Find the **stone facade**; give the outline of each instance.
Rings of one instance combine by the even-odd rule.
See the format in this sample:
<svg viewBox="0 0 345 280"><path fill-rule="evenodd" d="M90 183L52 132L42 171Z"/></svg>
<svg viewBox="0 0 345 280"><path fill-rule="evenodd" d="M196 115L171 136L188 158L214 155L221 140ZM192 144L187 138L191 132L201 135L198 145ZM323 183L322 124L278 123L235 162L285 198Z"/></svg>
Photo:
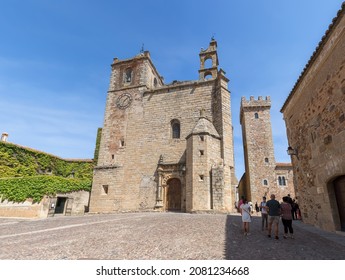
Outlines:
<svg viewBox="0 0 345 280"><path fill-rule="evenodd" d="M32 199L27 199L26 201L18 203L6 200L1 200L0 196L0 217L11 217L34 218L45 218L49 216L54 216L55 214L70 215L83 215L88 205L90 193L86 191L79 191L77 192L63 193L59 193L54 196L44 196L42 200L38 203L33 203Z"/></svg>
<svg viewBox="0 0 345 280"><path fill-rule="evenodd" d="M236 181L234 170L232 123L230 105L230 93L227 88L228 81L223 70L218 69L217 44L213 39L206 50L202 49L199 55L200 59L199 80L182 82L176 81L166 85L153 64L148 51L141 53L133 58L125 60L114 59L106 105L104 123L100 142L98 162L95 168L90 203L90 212L170 210L178 210L190 212L201 211L231 211L233 205ZM210 68L205 66L207 60L211 60Z"/></svg>
<svg viewBox="0 0 345 280"><path fill-rule="evenodd" d="M345 231L345 15L345 3L341 9L318 46L286 101L281 110L286 124L289 144L294 152L292 159L295 177L296 189L303 218L305 222L329 231Z"/></svg>
<svg viewBox="0 0 345 280"><path fill-rule="evenodd" d="M249 201L261 203L263 195L269 198L270 194L276 194L276 199L281 200L283 196L290 194L292 198L295 197L292 166L291 163L276 163L275 159L270 116L271 101L268 95L264 100L260 95L257 100L251 96L249 101L243 96L241 101L240 120L242 129L245 165L245 173L239 185L239 196L244 195Z"/></svg>

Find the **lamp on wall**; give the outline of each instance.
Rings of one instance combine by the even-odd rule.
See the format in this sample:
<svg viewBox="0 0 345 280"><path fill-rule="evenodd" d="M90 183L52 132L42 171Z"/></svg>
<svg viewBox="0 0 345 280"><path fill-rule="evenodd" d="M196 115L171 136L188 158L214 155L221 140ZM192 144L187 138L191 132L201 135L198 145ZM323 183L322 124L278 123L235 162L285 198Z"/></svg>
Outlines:
<svg viewBox="0 0 345 280"><path fill-rule="evenodd" d="M298 154L297 149L293 149L290 145L287 150L287 154L290 156L294 155L298 156Z"/></svg>

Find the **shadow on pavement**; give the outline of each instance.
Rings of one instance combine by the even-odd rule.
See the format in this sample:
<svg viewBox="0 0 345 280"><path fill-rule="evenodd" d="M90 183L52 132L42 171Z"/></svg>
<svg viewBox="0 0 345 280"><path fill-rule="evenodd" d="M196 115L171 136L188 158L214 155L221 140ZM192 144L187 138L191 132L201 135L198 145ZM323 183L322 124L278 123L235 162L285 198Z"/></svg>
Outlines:
<svg viewBox="0 0 345 280"><path fill-rule="evenodd" d="M345 260L345 246L334 241L317 232L313 232L307 229L301 221L293 221L294 234L295 238L283 239L283 226L280 220L279 229L279 241L272 238L268 238L266 230L262 231L261 226L261 217L254 214L250 227L250 236L244 236L242 228L242 223L241 216L237 215L228 215L226 221L226 230L224 254L227 260Z"/></svg>

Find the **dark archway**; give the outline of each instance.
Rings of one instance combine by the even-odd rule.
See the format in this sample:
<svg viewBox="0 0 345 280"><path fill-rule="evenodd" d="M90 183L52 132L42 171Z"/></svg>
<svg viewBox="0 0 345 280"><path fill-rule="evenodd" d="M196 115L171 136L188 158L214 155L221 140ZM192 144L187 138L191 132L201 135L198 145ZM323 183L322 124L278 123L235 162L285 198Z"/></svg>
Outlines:
<svg viewBox="0 0 345 280"><path fill-rule="evenodd" d="M63 214L65 210L65 206L67 199L67 197L57 197L57 200L55 208L55 214Z"/></svg>
<svg viewBox="0 0 345 280"><path fill-rule="evenodd" d="M341 226L341 231L345 231L345 177L344 175L339 177L334 181L334 190L337 204L338 208L339 215Z"/></svg>
<svg viewBox="0 0 345 280"><path fill-rule="evenodd" d="M176 178L172 178L174 179L170 179L167 183L166 205L166 210L171 211L181 211L181 204L182 194L181 181Z"/></svg>

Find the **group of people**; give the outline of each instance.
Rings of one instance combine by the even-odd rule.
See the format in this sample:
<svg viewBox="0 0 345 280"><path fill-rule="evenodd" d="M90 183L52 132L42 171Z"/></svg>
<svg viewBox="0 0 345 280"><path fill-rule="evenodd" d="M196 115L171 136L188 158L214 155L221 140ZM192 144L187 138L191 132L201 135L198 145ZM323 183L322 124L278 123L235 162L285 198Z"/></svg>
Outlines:
<svg viewBox="0 0 345 280"><path fill-rule="evenodd" d="M271 193L270 200L266 201L265 195L260 205L255 204L257 211L261 211L262 223L261 221L262 230L267 230L267 236L271 238L273 229L274 237L275 239L279 239L279 222L281 218L284 229L284 239L288 238L289 233L290 238L294 238L294 233L292 225L292 220L299 218L296 212L295 202L291 199L290 195L283 197L283 201L281 203L275 199L275 195ZM238 204L238 208L241 213L244 233L246 237L249 233L249 226L251 221L252 207L250 203L242 196Z"/></svg>

